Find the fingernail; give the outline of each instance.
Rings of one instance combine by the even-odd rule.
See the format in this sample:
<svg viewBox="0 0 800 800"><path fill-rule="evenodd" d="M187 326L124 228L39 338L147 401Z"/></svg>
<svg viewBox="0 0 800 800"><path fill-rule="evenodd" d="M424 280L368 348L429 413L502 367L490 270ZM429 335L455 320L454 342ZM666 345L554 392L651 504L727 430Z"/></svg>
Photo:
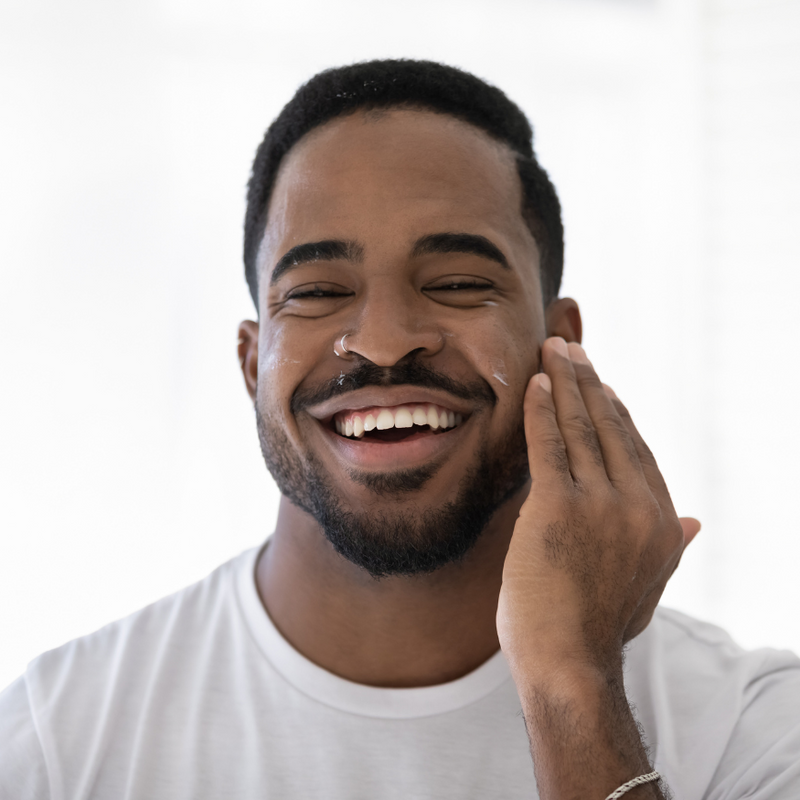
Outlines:
<svg viewBox="0 0 800 800"><path fill-rule="evenodd" d="M551 381L548 375L544 373L540 373L535 376L539 385L539 386L549 393L552 393L552 386Z"/></svg>
<svg viewBox="0 0 800 800"><path fill-rule="evenodd" d="M591 365L589 360L584 350L581 345L573 342L574 343L569 343L568 347L573 362Z"/></svg>
<svg viewBox="0 0 800 800"><path fill-rule="evenodd" d="M561 337L552 337L553 348L557 351L556 352L566 358L569 358L569 353L566 341Z"/></svg>

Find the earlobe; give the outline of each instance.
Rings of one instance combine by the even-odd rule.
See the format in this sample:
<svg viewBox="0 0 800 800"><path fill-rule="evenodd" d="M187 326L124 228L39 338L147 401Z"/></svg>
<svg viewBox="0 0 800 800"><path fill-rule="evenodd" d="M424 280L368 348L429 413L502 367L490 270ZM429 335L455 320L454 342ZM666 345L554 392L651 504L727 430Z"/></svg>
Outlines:
<svg viewBox="0 0 800 800"><path fill-rule="evenodd" d="M238 330L238 357L248 393L252 401L255 402L258 376L258 344L259 326L257 322L246 320L241 323Z"/></svg>
<svg viewBox="0 0 800 800"><path fill-rule="evenodd" d="M560 336L568 342L575 342L580 344L582 340L582 321L579 306L574 299L567 297L554 300L548 307L546 311L546 321L547 337Z"/></svg>

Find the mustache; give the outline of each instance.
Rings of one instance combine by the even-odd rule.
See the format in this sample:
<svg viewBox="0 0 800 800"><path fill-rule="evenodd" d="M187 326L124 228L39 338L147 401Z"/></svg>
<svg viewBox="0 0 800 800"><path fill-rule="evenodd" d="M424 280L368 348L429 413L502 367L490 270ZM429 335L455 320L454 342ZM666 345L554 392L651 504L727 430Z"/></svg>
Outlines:
<svg viewBox="0 0 800 800"><path fill-rule="evenodd" d="M381 367L369 361L361 361L347 373L343 372L316 388L298 388L292 398L290 405L292 414L296 415L306 408L365 387L415 386L421 388L440 390L454 396L480 405L493 406L497 403L497 397L488 382L480 378L473 382L464 383L432 370L418 360L409 360L408 362L388 367Z"/></svg>

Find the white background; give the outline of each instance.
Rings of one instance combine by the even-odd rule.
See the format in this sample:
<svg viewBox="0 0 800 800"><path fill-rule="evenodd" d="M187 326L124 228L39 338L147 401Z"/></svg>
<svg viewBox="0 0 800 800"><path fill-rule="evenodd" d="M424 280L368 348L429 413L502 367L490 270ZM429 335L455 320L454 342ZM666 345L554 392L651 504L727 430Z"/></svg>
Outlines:
<svg viewBox="0 0 800 800"><path fill-rule="evenodd" d="M264 130L301 83L322 68L374 57L432 58L465 68L505 89L534 123L536 149L562 196L566 229L565 295L576 297L583 311L586 348L603 380L617 389L658 459L679 514L697 516L705 525L666 592L664 603L721 624L746 646L800 647L800 526L797 521L798 383L795 341L800 257L800 3L771 0L411 0L389 4L370 2L246 2L242 0L37 0L1 1L0 36L0 687L11 681L32 657L188 584L272 532L279 497L260 457L253 416L236 360L237 324L253 315L240 257L245 185L252 156Z"/></svg>

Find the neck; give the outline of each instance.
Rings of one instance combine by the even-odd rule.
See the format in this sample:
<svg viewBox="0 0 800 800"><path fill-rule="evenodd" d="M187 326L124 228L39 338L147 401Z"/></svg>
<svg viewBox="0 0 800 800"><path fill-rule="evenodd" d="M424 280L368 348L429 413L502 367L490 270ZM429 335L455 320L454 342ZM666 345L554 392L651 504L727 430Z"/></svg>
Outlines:
<svg viewBox="0 0 800 800"><path fill-rule="evenodd" d="M465 560L427 575L391 577L377 580L336 553L314 520L282 497L276 528L256 567L256 581L259 595L274 624L292 646L315 664L347 680L373 686L403 688L433 685L455 680L476 669L499 650L496 617L504 560L519 510L529 490L528 484L496 513Z"/></svg>

